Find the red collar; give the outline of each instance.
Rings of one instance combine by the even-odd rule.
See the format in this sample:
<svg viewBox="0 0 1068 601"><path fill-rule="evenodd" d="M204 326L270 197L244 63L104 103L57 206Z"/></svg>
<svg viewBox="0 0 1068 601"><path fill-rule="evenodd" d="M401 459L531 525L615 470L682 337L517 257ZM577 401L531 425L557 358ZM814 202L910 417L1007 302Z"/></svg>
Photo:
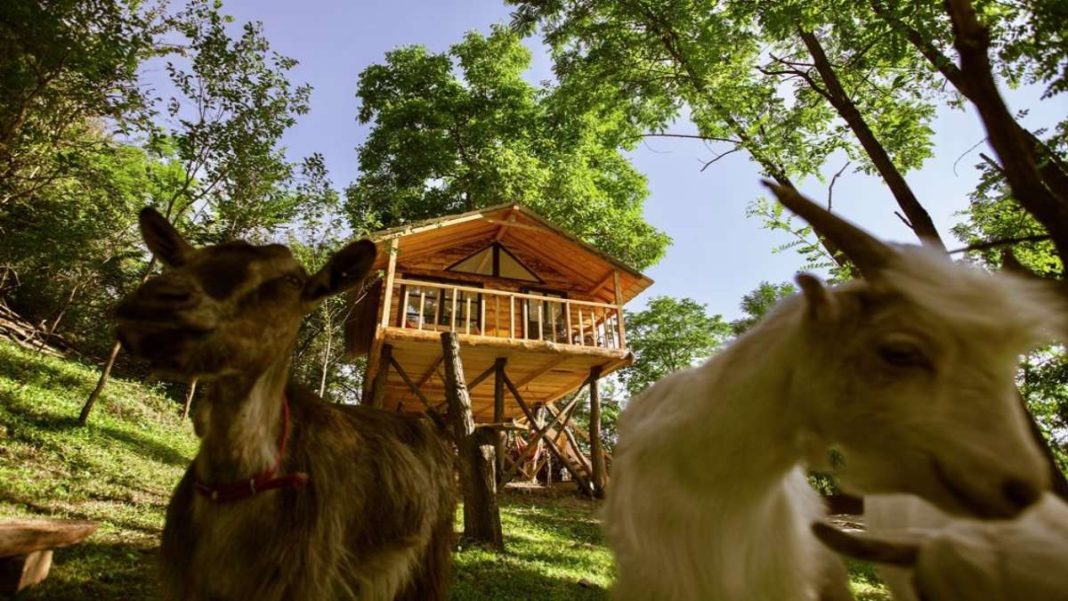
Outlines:
<svg viewBox="0 0 1068 601"><path fill-rule="evenodd" d="M195 481L194 486L196 491L211 501L216 502L228 502L240 500L250 497L267 490L282 488L303 488L307 483L310 477L305 472L299 472L279 477L275 476L284 457L290 432L290 416L288 398L283 395L283 429L279 444L279 449L274 465L267 470L254 476L247 481L214 486L210 486L199 481Z"/></svg>

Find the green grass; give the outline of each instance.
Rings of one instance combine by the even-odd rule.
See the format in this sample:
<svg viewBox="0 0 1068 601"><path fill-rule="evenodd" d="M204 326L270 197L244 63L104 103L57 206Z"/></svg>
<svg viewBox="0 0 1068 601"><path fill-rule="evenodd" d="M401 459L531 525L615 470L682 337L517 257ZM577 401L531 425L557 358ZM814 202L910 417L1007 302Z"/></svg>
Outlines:
<svg viewBox="0 0 1068 601"><path fill-rule="evenodd" d="M156 552L167 500L196 449L196 440L189 426L180 422L175 404L144 385L114 380L99 400L86 428L78 427L77 414L99 375L97 370L25 350L0 341L0 517L57 517L100 521L100 529L82 545L56 551L52 572L43 585L26 592L25 599L146 599L158 596L154 578Z"/></svg>
<svg viewBox="0 0 1068 601"><path fill-rule="evenodd" d="M57 551L49 579L18 597L27 600L109 599L141 601L160 597L154 576L159 540L168 496L197 448L191 426L178 420L176 404L144 384L114 380L98 403L86 429L77 426L76 415L98 376L96 369L26 351L0 339L0 517L55 517L97 520L101 528L83 544ZM614 568L595 518L595 503L574 497L507 492L500 499L507 551L502 555L463 545L457 552L452 600L465 601L528 599L581 601L607 599ZM854 589L861 601L882 601L890 599L869 568L851 565Z"/></svg>

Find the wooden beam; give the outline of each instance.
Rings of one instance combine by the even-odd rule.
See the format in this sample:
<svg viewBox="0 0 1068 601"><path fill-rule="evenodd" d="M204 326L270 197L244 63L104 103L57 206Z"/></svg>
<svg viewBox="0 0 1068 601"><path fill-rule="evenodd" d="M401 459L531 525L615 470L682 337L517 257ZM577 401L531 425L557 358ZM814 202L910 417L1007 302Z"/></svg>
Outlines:
<svg viewBox="0 0 1068 601"><path fill-rule="evenodd" d="M446 381L446 393L454 435L460 455L459 461L461 490L463 490L464 536L492 548L503 551L504 546L496 494L496 481L494 473L493 448L491 444L483 444L484 438L477 433L471 410L471 401L463 374L458 335L453 332L445 332L441 334Z"/></svg>
<svg viewBox="0 0 1068 601"><path fill-rule="evenodd" d="M597 283L586 292L591 296L594 295L611 282L618 277L618 271L613 269Z"/></svg>
<svg viewBox="0 0 1068 601"><path fill-rule="evenodd" d="M472 334L462 335L465 346L469 348L492 348L500 350L511 349L518 351L569 356L584 356L597 357L613 360L621 360L626 358L628 351L590 346L564 345L546 341L502 338ZM439 333L435 331L391 327L386 329L385 338L392 342L414 341L419 342L435 342Z"/></svg>
<svg viewBox="0 0 1068 601"><path fill-rule="evenodd" d="M399 250L399 240L395 238L389 241L388 248L389 255L384 286L384 292L382 309L381 324L384 327L390 326L390 319L392 311L392 294L396 270L397 258ZM403 306L400 310L404 311Z"/></svg>
<svg viewBox="0 0 1068 601"><path fill-rule="evenodd" d="M384 344L384 335L385 329L376 324L376 331L369 350L367 363L365 370L360 402L364 405L373 406L373 399L374 385L379 366L381 353L381 349Z"/></svg>
<svg viewBox="0 0 1068 601"><path fill-rule="evenodd" d="M483 423L474 425L476 429L487 429L497 431L514 431L518 432L527 431L525 427L518 425L513 422L500 422L496 423Z"/></svg>
<svg viewBox="0 0 1068 601"><path fill-rule="evenodd" d="M441 364L444 358L444 355L438 357L424 373L422 374L417 382L417 388L421 389L430 379L435 373L437 369Z"/></svg>
<svg viewBox="0 0 1068 601"><path fill-rule="evenodd" d="M606 473L601 435L601 409L598 384L601 374L601 366L593 366L591 370L589 379L590 409L590 423L589 427L592 470L592 480L594 495L599 498L604 498L606 479Z"/></svg>
<svg viewBox="0 0 1068 601"><path fill-rule="evenodd" d="M409 388L419 399L425 407L428 415L435 424L440 428L445 429L445 422L443 418L434 408L425 396L410 378L399 362L391 355L389 361L398 374Z"/></svg>
<svg viewBox="0 0 1068 601"><path fill-rule="evenodd" d="M527 230L529 231L546 232L545 228L527 224L512 220L486 219L486 222L496 225L503 227L501 228L507 227Z"/></svg>
<svg viewBox="0 0 1068 601"><path fill-rule="evenodd" d="M570 357L565 355L565 356L556 357L542 367L516 383L516 388L520 389L524 387L561 364L567 361Z"/></svg>
<svg viewBox="0 0 1068 601"><path fill-rule="evenodd" d="M548 423L541 427L536 427L536 423L530 422L535 425L535 432L527 442L527 447L521 454L516 464L522 465L528 459L530 455L536 452L538 442L548 433L550 429L558 423L565 414L569 418L573 410L577 405L578 396L576 393L568 404ZM501 486L503 486L512 480L516 474L516 470L512 469L501 478Z"/></svg>
<svg viewBox="0 0 1068 601"><path fill-rule="evenodd" d="M384 407L385 392L388 379L389 371L392 360L392 345L383 343L377 372L373 386L372 402L372 406L377 407Z"/></svg>
<svg viewBox="0 0 1068 601"><path fill-rule="evenodd" d="M550 450L573 476L584 494L592 494L592 489L590 483L586 477L571 462L550 437L544 437L545 442ZM535 421L534 415L523 399L521 395L505 374L504 381L510 392L529 420Z"/></svg>
<svg viewBox="0 0 1068 601"><path fill-rule="evenodd" d="M472 390L487 379L496 372L496 363L494 363L481 373L472 380L468 387L468 391Z"/></svg>

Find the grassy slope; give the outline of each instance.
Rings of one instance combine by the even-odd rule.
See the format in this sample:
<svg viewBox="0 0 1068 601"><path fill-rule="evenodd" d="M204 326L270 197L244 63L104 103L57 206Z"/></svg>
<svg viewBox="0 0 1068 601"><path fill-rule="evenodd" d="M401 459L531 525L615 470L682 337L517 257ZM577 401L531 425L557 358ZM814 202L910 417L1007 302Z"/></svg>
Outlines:
<svg viewBox="0 0 1068 601"><path fill-rule="evenodd" d="M159 598L154 578L154 566L167 498L197 447L191 428L176 417L177 406L142 384L115 381L100 400L87 428L77 427L76 414L98 375L91 368L27 352L0 340L0 518L41 516L91 519L101 522L100 530L83 544L57 551L51 575L41 586L29 590L23 599L119 599L142 600ZM456 555L456 575L452 598L461 601L528 599L577 600L605 599L614 572L594 516L595 504L571 497L554 498L511 493L501 496L502 516L508 552L500 556L477 548L461 548ZM880 601L888 598L868 571L854 568L854 587L863 601Z"/></svg>

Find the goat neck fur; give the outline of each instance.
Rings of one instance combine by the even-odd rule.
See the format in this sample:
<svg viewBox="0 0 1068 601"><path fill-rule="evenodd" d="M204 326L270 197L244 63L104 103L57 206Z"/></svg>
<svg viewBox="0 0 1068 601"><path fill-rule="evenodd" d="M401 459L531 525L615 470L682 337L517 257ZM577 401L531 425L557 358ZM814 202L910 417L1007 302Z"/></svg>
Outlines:
<svg viewBox="0 0 1068 601"><path fill-rule="evenodd" d="M825 526L821 538L846 555L879 564L879 571L897 601L1034 601L1068 601L1068 503L1048 492L1041 500L1015 519L1004 521L980 521L952 518L919 499L908 495L883 495L866 498L866 513L869 531L863 534L834 533L833 527Z"/></svg>
<svg viewBox="0 0 1068 601"><path fill-rule="evenodd" d="M169 503L161 548L163 590L166 599L208 601L255 599L259 601L356 599L361 601L444 600L450 564L454 504L452 456L434 428L423 420L371 408L330 405L299 386L288 384L289 361L302 317L324 297L356 286L370 270L376 250L368 241L355 242L336 253L322 270L309 276L284 246L234 243L194 249L158 214L148 209L140 217L146 243L169 269L127 297L116 310L118 338L132 354L148 359L156 371L179 378L196 377L209 384L194 417L201 447ZM241 500L220 503L194 491L196 481L214 487L247 481L279 462L283 402L290 403L290 436L277 475L307 473L308 485L263 491Z"/></svg>
<svg viewBox="0 0 1068 601"><path fill-rule="evenodd" d="M724 601L769 601L816 600L824 590L830 599L848 599L842 565L809 534L809 524L823 515L820 501L797 466L804 452L801 434L804 417L788 402L792 375L786 367L800 349L796 334L801 303L796 300L702 367L670 375L630 402L621 417L612 483L603 512L605 532L617 562L619 575L614 591L616 599L682 601L705 599Z"/></svg>
<svg viewBox="0 0 1068 601"><path fill-rule="evenodd" d="M864 258L864 278L829 289L809 274L797 277L803 294L784 300L769 316L705 365L669 376L629 403L621 418L611 486L604 511L605 532L619 565L618 599L777 601L848 598L841 564L821 548L808 526L823 513L818 498L805 482L802 467L821 465L832 447L845 455L842 485L853 493L911 492L954 514L988 518L1012 518L1037 500L1049 484L1045 463L1029 433L1013 384L1018 355L1064 331L1060 297L1041 283L1012 275L992 274L951 262L946 256L924 248L890 248L789 190L775 189L785 205L821 227L836 244Z"/></svg>

